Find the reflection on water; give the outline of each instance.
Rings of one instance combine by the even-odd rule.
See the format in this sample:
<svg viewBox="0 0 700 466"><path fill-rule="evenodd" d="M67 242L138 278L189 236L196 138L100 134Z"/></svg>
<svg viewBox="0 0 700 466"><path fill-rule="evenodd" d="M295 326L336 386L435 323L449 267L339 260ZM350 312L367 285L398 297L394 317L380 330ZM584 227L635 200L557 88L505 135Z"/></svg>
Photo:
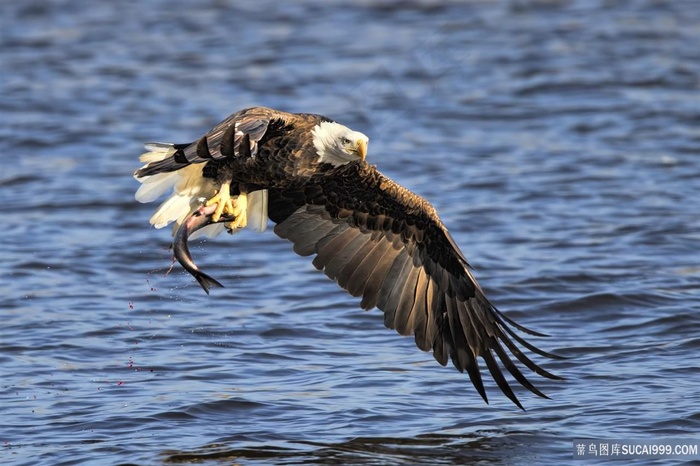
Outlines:
<svg viewBox="0 0 700 466"><path fill-rule="evenodd" d="M127 463L298 464L560 464L571 459L573 437L693 437L700 429L697 352L700 346L699 214L694 200L700 198L699 75L700 10L691 1L606 3L570 2L339 4L333 2L257 3L107 2L29 1L0 3L2 51L0 207L4 221L0 294L3 323L0 331L2 463L35 465ZM384 328L379 311L366 312L275 235L244 233L190 245L199 264L227 287L207 295L177 266L170 270L169 232L148 228L151 207L135 203L133 173L143 141L190 141L235 110L253 105L325 114L371 136L369 158L386 174L426 197L435 205L496 305L520 323L552 335L533 342L569 359L539 362L566 382L543 380L537 384L552 400L517 392L528 411L519 412L489 383L490 406L482 403L464 374L438 365L412 341Z"/></svg>

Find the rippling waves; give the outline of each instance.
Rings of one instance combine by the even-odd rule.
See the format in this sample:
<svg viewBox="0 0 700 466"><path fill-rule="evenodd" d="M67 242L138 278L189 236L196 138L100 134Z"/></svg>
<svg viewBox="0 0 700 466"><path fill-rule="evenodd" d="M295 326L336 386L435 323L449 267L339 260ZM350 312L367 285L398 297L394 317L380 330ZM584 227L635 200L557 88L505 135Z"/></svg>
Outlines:
<svg viewBox="0 0 700 466"><path fill-rule="evenodd" d="M2 463L19 465L164 464L564 464L571 460L573 438L696 438L700 429L700 350L700 157L700 10L693 1L590 2L586 1L440 2L253 2L108 2L26 0L0 3L2 51L0 208L4 219L0 297L3 324L0 330ZM536 380L551 401L517 391L527 410L521 413L488 384L490 405L483 404L463 373L441 366L406 339L384 328L379 311L366 312L273 234L244 233L191 244L197 263L227 286L207 297L178 266L170 270L169 232L147 227L152 206L135 203L133 173L143 141L192 141L231 112L253 105L325 114L371 136L370 158L388 175L431 200L475 269L477 277L498 307L524 325L552 335L532 342L567 359L539 362L566 381Z"/></svg>

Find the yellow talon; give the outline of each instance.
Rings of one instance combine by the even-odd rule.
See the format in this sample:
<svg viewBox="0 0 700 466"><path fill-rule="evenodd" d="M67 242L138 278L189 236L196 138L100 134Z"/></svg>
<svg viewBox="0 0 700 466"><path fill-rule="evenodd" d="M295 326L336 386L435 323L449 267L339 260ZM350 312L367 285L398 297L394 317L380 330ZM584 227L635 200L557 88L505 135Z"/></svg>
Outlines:
<svg viewBox="0 0 700 466"><path fill-rule="evenodd" d="M247 224L247 193L240 193L238 197L236 198L231 210L230 215L234 215L235 220L226 224L227 228L234 230L240 228L244 228Z"/></svg>
<svg viewBox="0 0 700 466"><path fill-rule="evenodd" d="M223 214L235 217L235 219L225 225L230 229L244 228L247 224L247 198L246 193L242 193L233 200L230 195L230 183L224 182L221 186L220 191L205 203L206 206L217 204L216 209L212 215L212 222L218 222Z"/></svg>
<svg viewBox="0 0 700 466"><path fill-rule="evenodd" d="M205 206L209 206L217 204L216 210L212 215L212 222L218 222L224 212L228 214L232 214L233 208L233 204L230 195L230 183L224 182L215 196L214 196L205 203Z"/></svg>

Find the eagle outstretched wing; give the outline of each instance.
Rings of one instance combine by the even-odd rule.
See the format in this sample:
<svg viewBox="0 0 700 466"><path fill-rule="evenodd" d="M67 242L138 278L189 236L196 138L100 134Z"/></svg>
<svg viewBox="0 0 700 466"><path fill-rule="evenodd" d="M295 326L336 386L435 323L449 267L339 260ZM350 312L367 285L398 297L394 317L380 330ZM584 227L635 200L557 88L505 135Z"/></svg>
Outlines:
<svg viewBox="0 0 700 466"><path fill-rule="evenodd" d="M467 371L473 384L484 400L488 402L477 359L482 357L491 375L505 395L522 409L521 404L503 375L498 360L519 383L537 395L547 398L522 373L507 351L531 371L551 379L560 379L539 366L519 349L515 342L544 357L557 358L525 341L511 327L535 336L543 336L512 321L489 302L471 273L467 261L428 202L387 178L365 162L357 161L339 167L302 190L293 191L269 190L268 216L276 225L274 230L277 235L292 242L294 251L301 256L316 255L312 263L353 296L362 297L361 306L365 309L377 307L383 311L385 325L403 335L415 335L415 344L423 351L432 351L436 361L445 366L449 358L460 372Z"/></svg>

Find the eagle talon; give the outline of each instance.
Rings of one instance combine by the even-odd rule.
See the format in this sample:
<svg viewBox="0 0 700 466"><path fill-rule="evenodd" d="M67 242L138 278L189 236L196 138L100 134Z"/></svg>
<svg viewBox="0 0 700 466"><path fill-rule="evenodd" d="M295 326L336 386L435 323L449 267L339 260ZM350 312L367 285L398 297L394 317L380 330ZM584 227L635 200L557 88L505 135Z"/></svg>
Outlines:
<svg viewBox="0 0 700 466"><path fill-rule="evenodd" d="M224 225L230 230L243 229L247 224L247 193L240 193L233 203L230 212L226 212L236 218L232 221L227 223Z"/></svg>
<svg viewBox="0 0 700 466"><path fill-rule="evenodd" d="M230 183L223 182L220 189L213 197L206 201L205 206L212 206L216 204L216 208L211 218L213 223L218 222L223 215L235 217L234 220L225 224L228 230L233 230L243 228L247 225L247 197L246 193L239 194L235 199L230 197Z"/></svg>
<svg viewBox="0 0 700 466"><path fill-rule="evenodd" d="M223 214L232 215L234 209L232 200L230 194L230 183L224 181L216 195L206 201L205 206L211 206L216 204L216 208L212 216L212 220L214 223L218 222Z"/></svg>

